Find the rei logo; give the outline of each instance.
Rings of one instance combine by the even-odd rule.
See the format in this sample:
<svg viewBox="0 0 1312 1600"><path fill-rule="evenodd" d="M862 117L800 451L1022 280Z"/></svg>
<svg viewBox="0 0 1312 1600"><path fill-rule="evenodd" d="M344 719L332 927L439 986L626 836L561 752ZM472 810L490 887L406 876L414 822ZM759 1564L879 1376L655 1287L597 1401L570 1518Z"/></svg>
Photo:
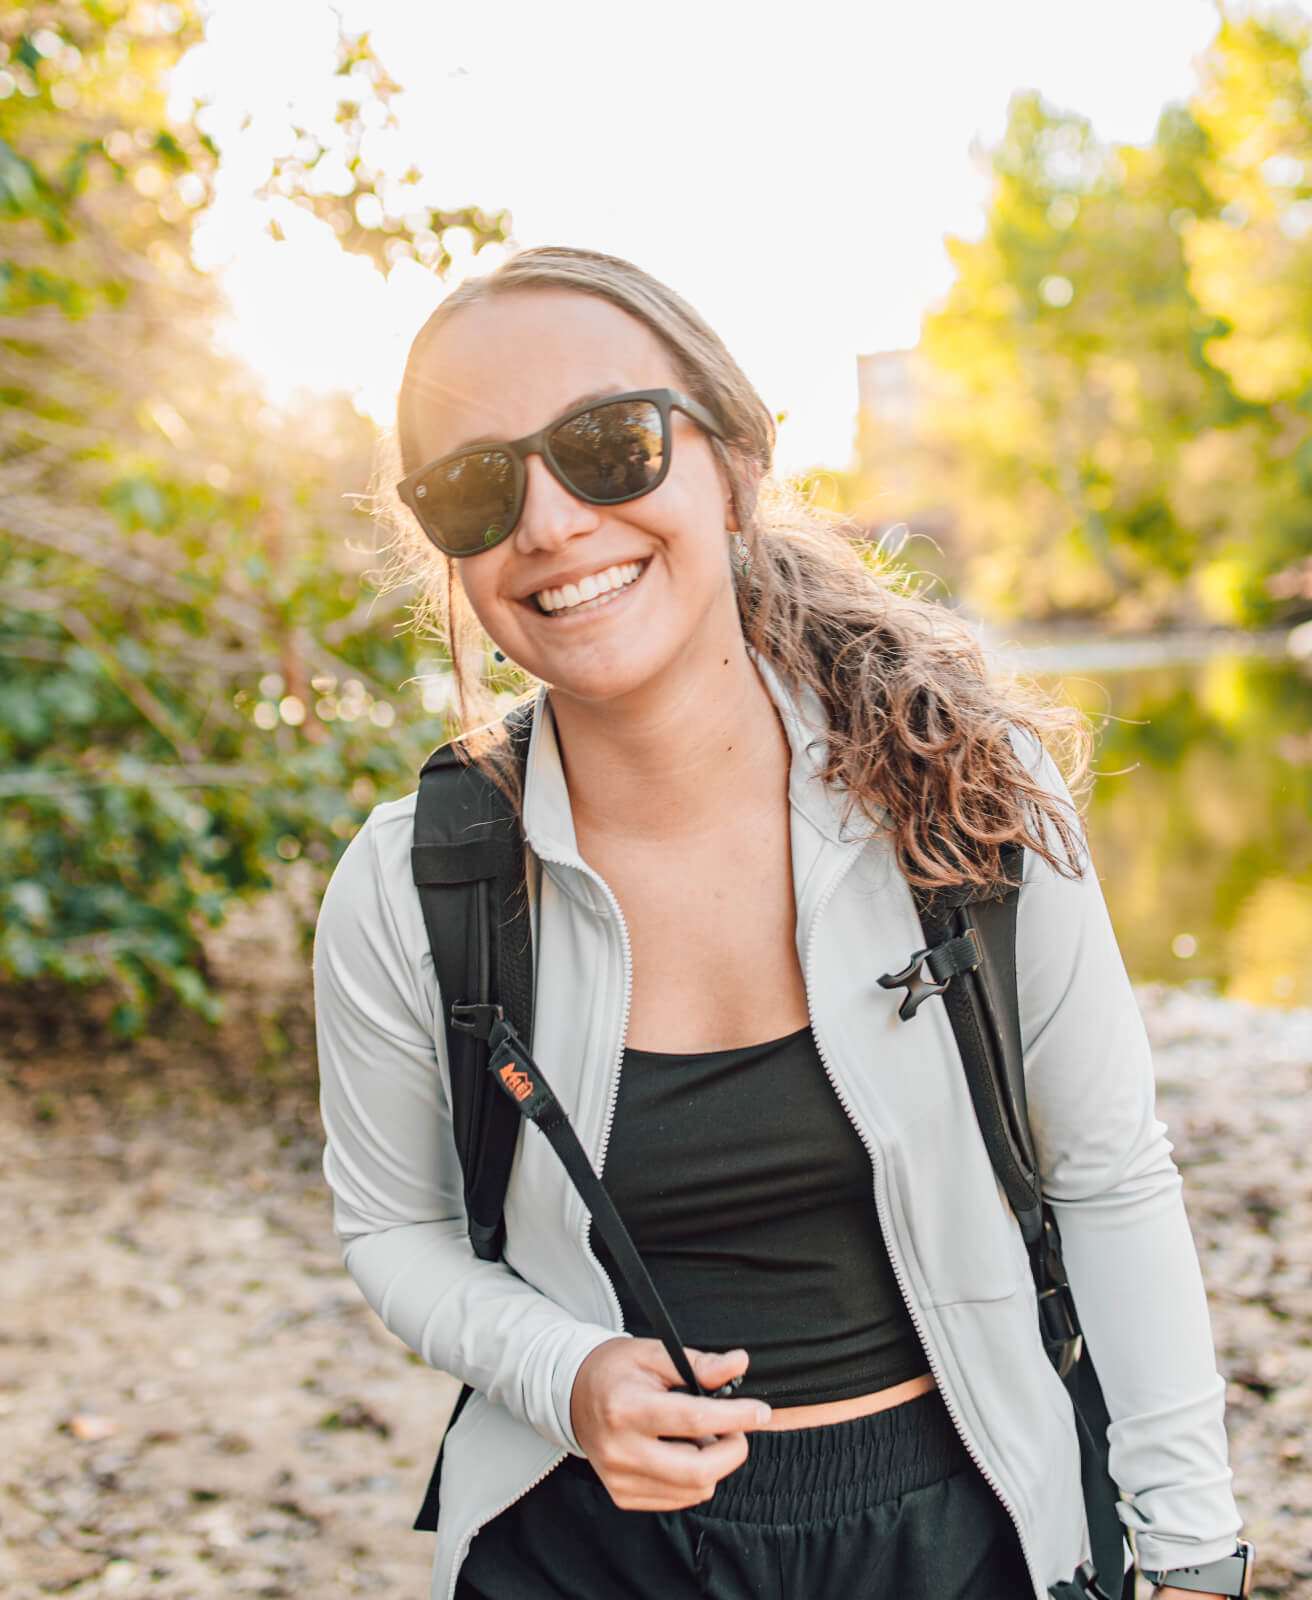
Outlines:
<svg viewBox="0 0 1312 1600"><path fill-rule="evenodd" d="M506 1088L517 1102L522 1102L533 1093L533 1081L529 1075L518 1068L514 1062L509 1062L499 1070L499 1075Z"/></svg>

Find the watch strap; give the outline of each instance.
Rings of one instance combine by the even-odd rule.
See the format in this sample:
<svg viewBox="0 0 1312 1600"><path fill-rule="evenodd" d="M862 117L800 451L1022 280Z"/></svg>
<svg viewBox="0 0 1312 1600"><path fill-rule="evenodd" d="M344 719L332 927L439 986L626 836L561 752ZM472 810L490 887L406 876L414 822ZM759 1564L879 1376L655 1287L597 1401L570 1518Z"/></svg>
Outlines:
<svg viewBox="0 0 1312 1600"><path fill-rule="evenodd" d="M1241 1540L1231 1555L1200 1565L1153 1571L1143 1569L1143 1576L1155 1586L1167 1586L1187 1591L1238 1597L1247 1596L1251 1588L1253 1561L1253 1549L1249 1543Z"/></svg>

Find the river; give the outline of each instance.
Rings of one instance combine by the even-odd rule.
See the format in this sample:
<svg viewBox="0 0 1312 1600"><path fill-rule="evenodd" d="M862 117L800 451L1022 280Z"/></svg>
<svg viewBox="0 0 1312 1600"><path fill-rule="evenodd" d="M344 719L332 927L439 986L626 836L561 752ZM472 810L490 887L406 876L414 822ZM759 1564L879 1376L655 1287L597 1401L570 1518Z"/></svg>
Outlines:
<svg viewBox="0 0 1312 1600"><path fill-rule="evenodd" d="M1137 640L1106 639L1002 649L1000 656L1068 697L1093 719L1097 736L1089 825L1094 857L1131 976L1137 981L1203 981L1225 995L1263 1005L1312 1006L1312 661L1295 661L1278 636L1241 640L1198 636Z"/></svg>

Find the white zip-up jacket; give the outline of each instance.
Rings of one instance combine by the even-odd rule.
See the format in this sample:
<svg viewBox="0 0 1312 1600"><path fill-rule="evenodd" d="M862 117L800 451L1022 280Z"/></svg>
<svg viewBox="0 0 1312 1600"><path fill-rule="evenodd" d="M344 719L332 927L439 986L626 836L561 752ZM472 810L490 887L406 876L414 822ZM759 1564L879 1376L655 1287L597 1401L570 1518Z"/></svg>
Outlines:
<svg viewBox="0 0 1312 1600"><path fill-rule="evenodd" d="M507 1242L502 1262L479 1261L468 1242L450 1112L442 1006L410 866L414 797L377 807L341 860L325 899L316 937L315 974L327 1175L346 1267L384 1323L425 1361L477 1390L447 1439L431 1596L449 1600L473 1535L574 1451L570 1393L583 1358L622 1329L616 1294L587 1244L588 1214L547 1142L531 1125L523 1131L506 1201ZM1039 1597L1088 1556L1078 1449L1069 1401L1040 1344L1032 1279L1018 1228L990 1167L944 1008L931 1002L908 1024L877 975L901 968L922 940L914 902L890 850L818 775L825 733L814 697L795 698L762 666L791 742L790 821L797 941L816 1044L835 1091L872 1156L874 1201L888 1250L937 1383L966 1447L1014 1519ZM1165 1130L1155 1118L1150 1051L1092 867L1068 880L1028 851L1016 930L1019 995L1031 1121L1080 1316L1111 1414L1111 1465L1141 1565L1152 1570L1214 1560L1232 1551L1239 1526L1226 1459L1222 1381L1216 1371L1204 1292ZM579 855L548 701L538 700L523 807L537 917L534 1053L596 1168L603 1166L625 1039L631 978L628 938L615 895ZM1035 750L1033 766L1054 791L1065 792L1050 759Z"/></svg>

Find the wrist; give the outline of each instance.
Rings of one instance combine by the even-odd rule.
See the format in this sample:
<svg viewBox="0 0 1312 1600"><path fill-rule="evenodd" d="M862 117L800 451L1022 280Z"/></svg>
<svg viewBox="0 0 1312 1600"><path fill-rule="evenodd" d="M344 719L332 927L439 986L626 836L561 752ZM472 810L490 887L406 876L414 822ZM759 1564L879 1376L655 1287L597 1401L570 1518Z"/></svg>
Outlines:
<svg viewBox="0 0 1312 1600"><path fill-rule="evenodd" d="M1250 1594L1253 1578L1253 1547L1241 1539L1231 1554L1195 1565L1161 1570L1143 1567L1143 1574L1154 1586L1154 1600L1196 1600L1200 1596L1205 1600L1233 1600Z"/></svg>
<svg viewBox="0 0 1312 1600"><path fill-rule="evenodd" d="M553 1429L539 1427L537 1431L572 1454L583 1457L586 1453L579 1441L576 1430L576 1386L581 1372L598 1349L605 1345L628 1336L595 1324L577 1323L571 1331L568 1343L557 1356L552 1377L552 1398L555 1424Z"/></svg>

